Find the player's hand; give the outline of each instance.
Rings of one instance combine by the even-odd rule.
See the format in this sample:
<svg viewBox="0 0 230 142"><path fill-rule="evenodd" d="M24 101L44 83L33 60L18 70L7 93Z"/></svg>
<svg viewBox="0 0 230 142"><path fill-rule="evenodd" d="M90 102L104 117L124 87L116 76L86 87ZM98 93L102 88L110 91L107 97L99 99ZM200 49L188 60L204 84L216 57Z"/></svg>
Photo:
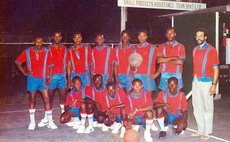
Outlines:
<svg viewBox="0 0 230 142"><path fill-rule="evenodd" d="M77 100L78 99L74 99L70 105L71 108L72 106L72 108L76 106Z"/></svg>
<svg viewBox="0 0 230 142"><path fill-rule="evenodd" d="M132 119L134 117L137 112L135 110L129 114L128 115L128 119Z"/></svg>
<svg viewBox="0 0 230 142"><path fill-rule="evenodd" d="M71 83L69 82L71 81L67 81L66 91L67 90L72 89L73 88Z"/></svg>
<svg viewBox="0 0 230 142"><path fill-rule="evenodd" d="M180 59L179 58L178 56L174 56L173 55L172 60L176 61Z"/></svg>
<svg viewBox="0 0 230 142"><path fill-rule="evenodd" d="M45 86L49 86L52 80L51 76L50 78L47 79L45 83Z"/></svg>
<svg viewBox="0 0 230 142"><path fill-rule="evenodd" d="M151 73L149 77L155 79L160 75L158 74L160 73L156 72L152 74Z"/></svg>
<svg viewBox="0 0 230 142"><path fill-rule="evenodd" d="M210 95L214 95L216 92L216 85L211 85L210 90L209 88L209 93Z"/></svg>
<svg viewBox="0 0 230 142"><path fill-rule="evenodd" d="M166 103L167 110L170 112L173 112L173 110L170 104Z"/></svg>
<svg viewBox="0 0 230 142"><path fill-rule="evenodd" d="M106 111L106 115L109 115L111 112L113 108L111 107L107 110Z"/></svg>
<svg viewBox="0 0 230 142"><path fill-rule="evenodd" d="M26 77L32 74L32 72L30 71L27 71L23 72L24 76L26 76Z"/></svg>

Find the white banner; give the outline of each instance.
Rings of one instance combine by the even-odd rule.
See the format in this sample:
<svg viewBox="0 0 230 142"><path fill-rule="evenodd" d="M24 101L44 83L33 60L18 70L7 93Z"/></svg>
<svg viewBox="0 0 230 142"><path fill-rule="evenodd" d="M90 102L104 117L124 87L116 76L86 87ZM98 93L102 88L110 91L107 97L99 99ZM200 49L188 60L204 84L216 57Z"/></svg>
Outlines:
<svg viewBox="0 0 230 142"><path fill-rule="evenodd" d="M180 10L195 10L202 9L206 8L206 4L202 3L183 2L170 1L156 0L118 0L118 6L123 7L128 7L141 8L145 8L162 9Z"/></svg>
<svg viewBox="0 0 230 142"><path fill-rule="evenodd" d="M226 64L230 64L230 38L227 38L226 41Z"/></svg>

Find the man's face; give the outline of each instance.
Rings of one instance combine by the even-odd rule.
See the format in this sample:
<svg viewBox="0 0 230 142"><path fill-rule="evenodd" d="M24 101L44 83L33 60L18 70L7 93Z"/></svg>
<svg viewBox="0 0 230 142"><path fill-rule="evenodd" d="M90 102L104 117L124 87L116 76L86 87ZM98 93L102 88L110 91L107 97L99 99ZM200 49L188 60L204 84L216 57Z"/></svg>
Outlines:
<svg viewBox="0 0 230 142"><path fill-rule="evenodd" d="M43 47L43 39L41 38L35 38L34 43L35 47L39 50Z"/></svg>
<svg viewBox="0 0 230 142"><path fill-rule="evenodd" d="M95 41L98 46L102 46L104 44L105 40L105 39L104 35L97 35Z"/></svg>
<svg viewBox="0 0 230 142"><path fill-rule="evenodd" d="M169 29L171 30L167 30L166 35L168 41L174 41L176 36L175 30L173 29Z"/></svg>
<svg viewBox="0 0 230 142"><path fill-rule="evenodd" d="M113 85L109 86L107 86L107 89L108 95L113 96L114 96L116 91L116 87Z"/></svg>
<svg viewBox="0 0 230 142"><path fill-rule="evenodd" d="M168 83L169 92L172 94L175 94L177 92L177 88L178 82L174 80L170 80Z"/></svg>
<svg viewBox="0 0 230 142"><path fill-rule="evenodd" d="M95 87L98 88L98 89L102 87L102 78L103 77L99 76L95 78L94 81Z"/></svg>
<svg viewBox="0 0 230 142"><path fill-rule="evenodd" d="M134 81L136 82L132 83L132 88L135 94L139 94L140 93L143 86L141 82Z"/></svg>
<svg viewBox="0 0 230 142"><path fill-rule="evenodd" d="M82 41L82 37L81 34L75 34L73 38L74 44L76 45L80 45Z"/></svg>
<svg viewBox="0 0 230 142"><path fill-rule="evenodd" d="M200 31L199 30L196 34L195 38L198 45L202 45L206 40L207 38L208 37L204 35L204 32Z"/></svg>
<svg viewBox="0 0 230 142"><path fill-rule="evenodd" d="M138 35L138 40L140 44L145 43L147 40L147 34L144 32L140 32Z"/></svg>
<svg viewBox="0 0 230 142"><path fill-rule="evenodd" d="M53 38L55 44L60 44L62 40L62 36L61 33L57 32L58 33L54 33Z"/></svg>
<svg viewBox="0 0 230 142"><path fill-rule="evenodd" d="M80 81L81 80L75 79L73 82L74 89L75 88L78 92L80 90L82 85Z"/></svg>
<svg viewBox="0 0 230 142"><path fill-rule="evenodd" d="M121 39L122 43L129 43L131 38L130 37L128 33L124 33L121 35Z"/></svg>

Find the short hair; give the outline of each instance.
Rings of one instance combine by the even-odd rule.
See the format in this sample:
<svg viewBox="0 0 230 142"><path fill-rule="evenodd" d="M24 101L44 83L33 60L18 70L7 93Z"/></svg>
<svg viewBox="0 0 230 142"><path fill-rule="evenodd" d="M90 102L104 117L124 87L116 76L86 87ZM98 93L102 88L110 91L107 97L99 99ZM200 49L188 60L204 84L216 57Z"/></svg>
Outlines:
<svg viewBox="0 0 230 142"><path fill-rule="evenodd" d="M142 85L142 81L140 79L136 78L132 81L132 85L136 82L140 82Z"/></svg>
<svg viewBox="0 0 230 142"><path fill-rule="evenodd" d="M77 34L83 35L81 34L83 33L79 31L75 31L77 32L74 32L73 37Z"/></svg>
<svg viewBox="0 0 230 142"><path fill-rule="evenodd" d="M130 36L130 32L128 30L124 30L121 32L121 36L122 35L126 33Z"/></svg>
<svg viewBox="0 0 230 142"><path fill-rule="evenodd" d="M175 34L176 32L176 31L175 27L170 27L172 26L168 27L166 30L166 34L169 30L174 30Z"/></svg>
<svg viewBox="0 0 230 142"><path fill-rule="evenodd" d="M146 29L140 29L138 32L138 34L143 33L141 32L146 33L147 36L148 34L148 33Z"/></svg>
<svg viewBox="0 0 230 142"><path fill-rule="evenodd" d="M73 83L75 80L78 80L82 85L82 81L80 77L78 76L74 76L72 80Z"/></svg>
<svg viewBox="0 0 230 142"><path fill-rule="evenodd" d="M102 32L98 32L95 34L95 38L97 38L97 36L104 36L105 38L105 34Z"/></svg>
<svg viewBox="0 0 230 142"><path fill-rule="evenodd" d="M95 74L93 77L93 82L97 77L101 77L103 79L102 75L100 74Z"/></svg>
<svg viewBox="0 0 230 142"><path fill-rule="evenodd" d="M62 36L62 32L58 31L55 31L53 34L53 36L58 33Z"/></svg>
<svg viewBox="0 0 230 142"><path fill-rule="evenodd" d="M178 83L178 79L176 77L172 77L168 79L168 83L172 81L175 81L177 85Z"/></svg>
<svg viewBox="0 0 230 142"><path fill-rule="evenodd" d="M206 35L207 37L207 30L204 28L199 28L196 30L196 34L198 32L203 32L205 37Z"/></svg>
<svg viewBox="0 0 230 142"><path fill-rule="evenodd" d="M116 89L116 83L113 81L111 81L106 84L106 88L110 86L114 86Z"/></svg>

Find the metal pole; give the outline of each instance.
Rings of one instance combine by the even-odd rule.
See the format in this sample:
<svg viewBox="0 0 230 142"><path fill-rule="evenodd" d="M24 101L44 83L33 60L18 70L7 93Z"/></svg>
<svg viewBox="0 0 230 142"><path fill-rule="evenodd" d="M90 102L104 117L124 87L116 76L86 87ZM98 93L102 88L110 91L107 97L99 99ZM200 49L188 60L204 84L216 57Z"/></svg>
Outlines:
<svg viewBox="0 0 230 142"><path fill-rule="evenodd" d="M125 30L126 28L127 14L127 8L125 7L121 7L121 31Z"/></svg>
<svg viewBox="0 0 230 142"><path fill-rule="evenodd" d="M219 12L216 12L215 15L216 16L215 21L215 46L218 54L219 56ZM216 95L220 95L219 92L219 80L216 87Z"/></svg>

